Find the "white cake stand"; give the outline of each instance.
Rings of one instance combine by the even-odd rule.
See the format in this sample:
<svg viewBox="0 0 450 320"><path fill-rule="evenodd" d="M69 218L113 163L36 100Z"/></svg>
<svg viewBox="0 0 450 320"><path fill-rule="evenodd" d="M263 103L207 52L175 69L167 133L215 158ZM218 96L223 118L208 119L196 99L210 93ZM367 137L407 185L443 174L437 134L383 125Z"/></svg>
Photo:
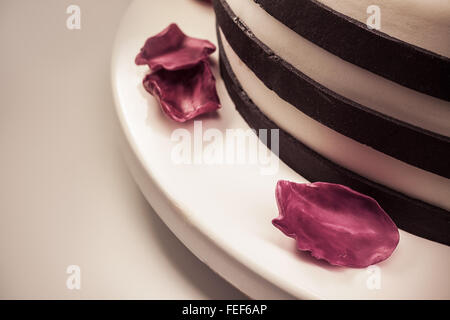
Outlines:
<svg viewBox="0 0 450 320"><path fill-rule="evenodd" d="M193 133L193 122L181 125L170 120L161 112L157 102L142 87L141 81L148 68L134 65L134 58L147 37L156 34L173 21L189 35L210 40L216 43L214 13L210 6L200 1L188 0L154 1L136 0L129 8L124 17L117 35L112 57L112 83L117 113L123 132L121 139L124 153L133 176L146 198L170 229L196 256L225 279L252 298L389 299L429 299L450 298L450 248L412 235L402 231L400 244L390 259L381 263L374 269L357 269L333 267L296 250L294 240L288 238L272 226L271 220L278 215L274 194L276 180L285 179L300 182L305 180L281 162L278 173L274 175L262 175L258 165L210 165L202 164L178 165L172 161L171 155L175 143L171 139L171 135L176 128L184 128ZM213 57L217 88L223 108L214 116L201 118L204 131L209 128L216 128L225 133L227 129L249 128L237 112L225 89L219 73L217 51Z"/></svg>

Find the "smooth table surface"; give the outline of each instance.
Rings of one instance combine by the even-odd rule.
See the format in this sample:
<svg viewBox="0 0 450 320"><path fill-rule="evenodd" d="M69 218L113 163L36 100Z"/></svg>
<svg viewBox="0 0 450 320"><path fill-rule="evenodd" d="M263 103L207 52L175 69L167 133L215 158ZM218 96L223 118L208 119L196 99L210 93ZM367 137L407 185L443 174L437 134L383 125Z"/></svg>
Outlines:
<svg viewBox="0 0 450 320"><path fill-rule="evenodd" d="M191 254L174 236L161 221L146 202L128 173L116 142L118 126L114 113L109 76L111 48L120 19L130 0L79 0L75 3L81 7L81 30L67 30L66 25L66 8L74 2L65 0L1 0L0 5L0 37L2 49L0 53L1 86L0 106L0 298L70 299L75 298L113 298L224 299L245 298L242 294L228 284ZM68 290L66 268L70 265L79 265L81 269L81 290Z"/></svg>

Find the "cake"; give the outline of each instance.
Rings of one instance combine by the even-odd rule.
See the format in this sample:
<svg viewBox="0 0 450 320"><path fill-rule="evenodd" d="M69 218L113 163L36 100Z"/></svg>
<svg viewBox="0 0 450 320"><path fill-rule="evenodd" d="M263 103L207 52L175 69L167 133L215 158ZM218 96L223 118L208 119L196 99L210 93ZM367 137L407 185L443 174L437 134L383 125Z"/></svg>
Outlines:
<svg viewBox="0 0 450 320"><path fill-rule="evenodd" d="M376 199L400 229L430 240L450 245L450 63L450 6L448 1L394 0L214 0L220 56L221 73L227 89L238 111L253 129L279 129L279 158L308 180L342 184ZM366 22L374 5L381 12L380 28L372 28Z"/></svg>

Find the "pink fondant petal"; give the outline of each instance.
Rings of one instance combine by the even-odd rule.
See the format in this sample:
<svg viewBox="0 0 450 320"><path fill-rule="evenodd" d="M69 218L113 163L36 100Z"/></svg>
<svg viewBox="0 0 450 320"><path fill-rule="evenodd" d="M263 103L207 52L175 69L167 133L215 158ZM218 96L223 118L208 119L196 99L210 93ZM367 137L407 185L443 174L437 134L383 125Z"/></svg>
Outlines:
<svg viewBox="0 0 450 320"><path fill-rule="evenodd" d="M161 69L172 70L178 70L191 68L203 60L207 59L209 55L215 51L216 47L210 41L189 37L184 34L176 24L171 24L160 33L147 39L143 47L136 57L135 62L138 65L148 65L152 71L157 71Z"/></svg>
<svg viewBox="0 0 450 320"><path fill-rule="evenodd" d="M170 71L163 69L147 75L143 81L144 86L147 91L159 99L163 111L172 119L179 122L184 122L205 113L213 111L221 107L215 86L215 79L210 69L208 61L202 61L195 66L187 70Z"/></svg>
<svg viewBox="0 0 450 320"><path fill-rule="evenodd" d="M298 249L302 251L309 251L315 258L325 260L333 265L360 268L375 264L384 260L391 256L399 241L399 233L395 224L374 199L341 185L319 182L308 184L301 184L282 180L277 183L276 190L276 197L279 210L279 216L271 222L286 235L296 239Z"/></svg>

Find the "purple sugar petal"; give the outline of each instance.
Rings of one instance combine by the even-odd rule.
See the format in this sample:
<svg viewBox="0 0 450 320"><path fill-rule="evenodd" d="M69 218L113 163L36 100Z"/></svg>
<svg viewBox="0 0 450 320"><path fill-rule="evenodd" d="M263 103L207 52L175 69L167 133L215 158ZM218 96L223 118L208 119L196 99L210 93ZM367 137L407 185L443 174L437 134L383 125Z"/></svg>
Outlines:
<svg viewBox="0 0 450 320"><path fill-rule="evenodd" d="M282 180L277 183L276 190L276 197L280 215L271 222L286 235L295 239L299 250L308 251L317 259L323 259L333 265L361 268L378 263L388 258L395 249L399 241L399 233L395 224L374 199L341 185L319 182L308 184L300 184Z"/></svg>
<svg viewBox="0 0 450 320"><path fill-rule="evenodd" d="M192 38L185 35L176 24L170 24L168 27L158 34L147 39L142 49L136 57L135 62L138 65L148 65L152 71L157 71L161 69L174 70L188 69L196 65L201 61L207 59L209 55L216 50L216 46L207 40Z"/></svg>
<svg viewBox="0 0 450 320"><path fill-rule="evenodd" d="M187 70L170 71L163 69L147 75L142 82L147 91L159 99L163 111L172 119L179 122L184 122L205 113L213 111L221 107L215 86L215 79L211 71L207 61L202 61L197 65Z"/></svg>

